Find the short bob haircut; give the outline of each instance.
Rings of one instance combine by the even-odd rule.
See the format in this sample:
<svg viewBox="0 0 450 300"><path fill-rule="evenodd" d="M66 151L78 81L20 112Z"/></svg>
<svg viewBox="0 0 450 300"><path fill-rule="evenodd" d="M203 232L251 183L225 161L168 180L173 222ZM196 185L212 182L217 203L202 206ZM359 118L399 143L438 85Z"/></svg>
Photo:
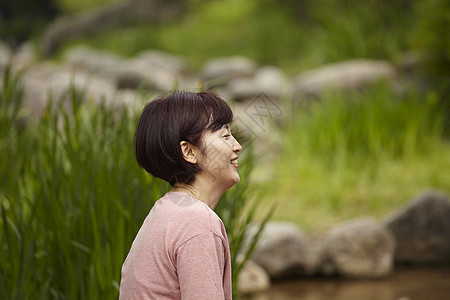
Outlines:
<svg viewBox="0 0 450 300"><path fill-rule="evenodd" d="M152 175L163 179L173 186L178 183L191 184L195 179L195 175L202 171L198 164L193 164L185 160L181 151L180 142L185 141L202 148L201 143L202 134L207 131L215 132L233 121L233 114L227 102L218 96L210 92L191 92L177 91L167 95L156 98L148 103L144 108L137 127L134 141L136 158L139 165Z"/></svg>

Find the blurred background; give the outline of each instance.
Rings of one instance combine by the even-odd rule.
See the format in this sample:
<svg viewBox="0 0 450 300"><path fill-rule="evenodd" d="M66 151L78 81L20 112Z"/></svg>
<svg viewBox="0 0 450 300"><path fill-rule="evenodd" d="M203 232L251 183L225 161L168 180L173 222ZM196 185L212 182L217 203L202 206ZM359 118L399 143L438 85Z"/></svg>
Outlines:
<svg viewBox="0 0 450 300"><path fill-rule="evenodd" d="M245 148L239 162L241 182L224 196L217 210L227 227L232 246L235 291L238 291L238 276L251 256L258 262L256 242L269 224L290 224L310 238L316 251L331 230L343 222L365 216L375 224L389 227L393 220L387 217L426 191L444 196L440 218L432 215L444 237L449 233L450 153L449 48L450 2L442 0L405 1L291 0L166 0L18 0L0 2L0 67L1 73L0 184L0 299L117 299L121 266L136 233L153 203L169 189L168 185L138 169L133 156L133 136L138 116L144 104L157 95L176 89L214 91L228 100L235 114L234 132ZM330 290L319 296L320 286L311 285L292 292L291 286L265 293L265 299L295 299L302 290L304 299L330 299ZM346 276L335 260L333 270L327 273L327 257L321 255L310 271L294 272L295 278L321 275ZM409 265L428 263L444 265L450 263L450 242L448 237L442 241L438 258L426 258L419 252L417 260L405 259ZM450 290L449 284L441 284L450 274L445 273L427 286L437 299ZM399 299L403 294L392 283L392 288L372 299ZM271 279L292 278L292 271L277 273L260 262ZM399 237L391 227L397 242L391 253L393 264L401 263ZM370 299L346 290L347 284L338 299ZM248 237L247 224L259 223L258 234ZM371 294L380 287L362 287ZM236 259L239 252L245 255L243 260Z"/></svg>

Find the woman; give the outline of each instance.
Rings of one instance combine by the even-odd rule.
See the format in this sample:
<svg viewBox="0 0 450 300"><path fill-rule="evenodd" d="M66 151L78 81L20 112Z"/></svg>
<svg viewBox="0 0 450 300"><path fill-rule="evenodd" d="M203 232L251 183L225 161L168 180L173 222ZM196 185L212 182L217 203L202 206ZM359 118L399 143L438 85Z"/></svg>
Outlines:
<svg viewBox="0 0 450 300"><path fill-rule="evenodd" d="M173 189L157 201L146 218L135 239L122 268L122 278L120 288L120 299L231 299L231 267L229 247L225 228L221 220L213 211L223 193L239 181L237 154L243 149L230 132L230 124L233 118L233 114L228 104L221 98L209 92L176 92L152 101L144 108L135 135L135 153L139 165L152 175L163 179L170 183Z"/></svg>

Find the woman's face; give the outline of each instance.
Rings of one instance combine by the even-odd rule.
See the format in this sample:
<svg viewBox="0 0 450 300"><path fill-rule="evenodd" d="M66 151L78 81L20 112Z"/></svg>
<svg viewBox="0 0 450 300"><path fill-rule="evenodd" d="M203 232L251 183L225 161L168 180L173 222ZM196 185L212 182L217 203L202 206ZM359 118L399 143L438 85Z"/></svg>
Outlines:
<svg viewBox="0 0 450 300"><path fill-rule="evenodd" d="M242 147L232 135L230 129L230 125L224 125L222 128L214 132L206 132L202 138L202 153L200 157L199 164L203 171L202 173L206 174L208 179L211 180L211 184L217 184L223 186L227 189L237 183L240 179L238 171L237 153L242 150Z"/></svg>

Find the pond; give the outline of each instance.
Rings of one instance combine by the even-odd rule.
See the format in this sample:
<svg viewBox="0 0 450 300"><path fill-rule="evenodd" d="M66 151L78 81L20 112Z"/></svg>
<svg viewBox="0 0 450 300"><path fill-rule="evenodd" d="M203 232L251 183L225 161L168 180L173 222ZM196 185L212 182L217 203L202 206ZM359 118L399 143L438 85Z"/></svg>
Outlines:
<svg viewBox="0 0 450 300"><path fill-rule="evenodd" d="M304 279L292 281L274 282L270 290L264 295L254 299L292 300L296 299L301 300L450 300L450 268L427 269L407 268L397 269L391 276L383 279L373 280L352 280L340 278L326 278Z"/></svg>

